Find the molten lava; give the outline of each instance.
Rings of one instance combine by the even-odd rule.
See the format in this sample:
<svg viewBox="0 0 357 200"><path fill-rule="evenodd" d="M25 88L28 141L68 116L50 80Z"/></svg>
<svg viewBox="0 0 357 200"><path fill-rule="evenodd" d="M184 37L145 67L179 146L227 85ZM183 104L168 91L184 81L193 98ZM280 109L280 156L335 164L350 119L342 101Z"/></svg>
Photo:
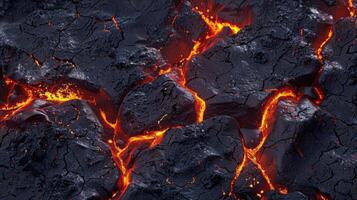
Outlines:
<svg viewBox="0 0 357 200"><path fill-rule="evenodd" d="M110 128L113 133L113 138L108 141L112 154L114 160L122 176L118 182L119 192L113 195L114 198L121 197L125 192L131 181L131 175L132 171L135 167L133 163L133 155L137 149L147 146L152 149L160 143L165 134L170 128L166 128L162 130L147 132L138 136L132 137L124 141L125 145L118 145L119 141L124 134L120 127L120 119L115 119L114 123L110 119L116 118L116 114L109 114L116 107L112 106L108 106L107 100L110 99L107 94L100 92L95 92L79 86L75 83L70 82L66 83L61 82L57 83L47 84L43 83L34 85L19 83L5 76L5 88L9 91L5 103L0 104L0 122L7 120L27 107L36 99L43 99L57 104L73 100L83 100L89 103L96 111L103 124ZM218 15L211 9L202 8L199 6L194 6L193 11L198 14L208 29L198 40L193 42L192 46L186 56L181 57L179 65L171 65L166 68L159 71L157 75L168 74L170 75L174 74L177 82L194 96L195 100L196 122L199 123L203 121L206 108L206 103L197 93L188 87L186 79L188 66L194 57L203 53L214 45L218 36L226 29L232 34L238 34L241 30L243 26L239 26L229 22L225 22L219 19ZM275 120L275 115L280 101L285 100L291 100L297 103L303 96L293 89L288 87L284 87L275 91L267 98L262 109L261 118L259 129L263 136L257 147L250 149L244 146L244 150L242 162L236 167L234 176L230 184L229 196L235 196L234 189L236 183L242 171L249 161L253 163L260 172L271 191L277 189L262 163L258 162L257 155L261 150L271 131ZM322 65L324 61L323 50L333 36L333 26L329 26L325 34L318 38L314 47L316 52L316 55ZM318 95L318 99L315 103L320 104L324 98L324 94L320 86L316 85L315 90ZM353 0L348 0L348 8L350 16L356 16L356 11L353 4ZM121 32L119 24L114 15L111 19L116 29ZM37 66L42 66L42 62L30 54L30 58L34 61ZM318 194L318 199L328 199L322 195ZM278 190L282 193L287 193L287 189ZM149 77L144 82L148 82L154 79ZM18 95L16 91L20 91L22 95ZM258 197L265 191L260 191ZM174 25L176 17L172 22Z"/></svg>
<svg viewBox="0 0 357 200"><path fill-rule="evenodd" d="M287 87L278 90L271 95L266 101L263 107L262 111L262 115L260 123L259 128L263 136L259 144L255 148L251 149L244 147L244 158L242 162L237 166L234 177L231 181L230 188L230 193L229 191L230 196L234 196L234 187L236 182L244 167L247 163L249 159L258 169L268 185L270 190L276 190L276 187L274 186L270 177L267 173L262 164L257 160L256 155L260 151L269 135L275 120L275 114L278 107L278 103L283 100L287 100L287 99L298 102L302 96L292 89ZM258 196L261 196L261 193L259 193Z"/></svg>
<svg viewBox="0 0 357 200"><path fill-rule="evenodd" d="M317 38L319 39L321 38L322 40L321 44L318 45L316 52L318 58L321 63L323 62L323 57L322 52L325 46L329 41L332 38L333 34L333 27L331 26L329 26L327 30L327 34L323 34L321 35L325 35L327 36L321 37Z"/></svg>
<svg viewBox="0 0 357 200"><path fill-rule="evenodd" d="M348 0L348 9L351 17L357 16L356 15L356 10L353 3L353 0Z"/></svg>

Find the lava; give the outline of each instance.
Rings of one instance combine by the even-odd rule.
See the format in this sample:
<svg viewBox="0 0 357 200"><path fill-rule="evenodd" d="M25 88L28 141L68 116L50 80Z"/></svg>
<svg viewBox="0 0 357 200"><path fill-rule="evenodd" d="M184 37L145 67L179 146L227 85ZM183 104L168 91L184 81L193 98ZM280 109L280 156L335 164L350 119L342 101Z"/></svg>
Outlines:
<svg viewBox="0 0 357 200"><path fill-rule="evenodd" d="M316 194L316 200L329 200L330 198L323 194L319 192Z"/></svg>
<svg viewBox="0 0 357 200"><path fill-rule="evenodd" d="M139 136L129 138L124 147L117 146L117 139L120 135L124 135L120 128L120 124L119 119L112 123L108 118L108 111L103 104L99 103L102 98L100 93L91 92L73 83L65 83L45 84L43 83L35 85L25 84L12 80L9 78L5 78L6 88L15 87L20 87L24 92L25 96L25 100L16 99L16 103L7 103L0 106L0 111L6 113L0 117L1 121L11 118L12 116L21 111L35 100L40 99L46 100L55 103L61 103L73 100L83 100L91 104L94 108L98 110L98 115L104 123L114 131L113 139L107 140L111 149L114 160L121 174L121 178L118 182L118 187L120 191L119 199L124 194L130 183L132 169L136 166L130 166L132 159L131 155L134 150L142 146L142 144L148 144L151 149L159 144L164 135L169 128L162 130L145 133ZM195 99L196 120L198 124L204 120L204 114L206 107L205 101L194 91L186 86L186 70L183 70L191 60L196 56L203 53L213 45L212 41L221 33L224 28L229 28L233 34L237 34L242 29L238 26L227 22L221 22L218 17L208 16L197 8L194 11L198 13L207 25L209 30L201 40L195 42L189 54L181 60L180 69L175 69L180 76L177 81L181 86L185 88L193 95ZM174 71L171 66L163 70L160 70L159 74L167 74ZM121 31L119 24L114 16L111 19L116 29ZM37 59L31 55L30 56L39 67L42 63ZM152 77L149 82L153 80Z"/></svg>
<svg viewBox="0 0 357 200"><path fill-rule="evenodd" d="M329 26L327 33L327 36L325 37L323 37L323 41L319 46L316 51L317 56L320 62L323 62L323 57L322 52L325 46L332 37L333 35L333 30L332 26Z"/></svg>
<svg viewBox="0 0 357 200"><path fill-rule="evenodd" d="M227 22L223 22L219 19L217 15L208 15L210 10L207 9L206 12L201 11L199 7L195 6L192 10L198 14L208 27L208 31L198 40L193 42L192 48L186 57L180 60L179 68L173 70L172 67L162 70L160 70L159 74L166 74L170 73L174 71L179 75L177 81L180 85L186 89L193 95L195 99L196 121L198 123L202 122L204 118L204 114L206 109L206 104L204 100L194 91L187 86L187 82L186 78L187 72L187 68L189 63L194 57L203 53L207 50L214 45L214 41L224 28L228 28L232 34L236 34L240 32L241 27L231 23Z"/></svg>
<svg viewBox="0 0 357 200"><path fill-rule="evenodd" d="M132 170L136 167L132 162L132 155L134 151L144 145L148 145L149 148L153 148L159 144L168 130L175 127L166 128L162 130L147 132L138 136L128 138L124 145L118 145L118 137L125 134L120 128L120 121L118 118L113 123L109 118L109 109L100 102L103 98L101 93L93 92L78 86L74 83L70 83L40 84L34 85L19 83L9 78L5 78L5 82L6 88L10 91L8 97L15 96L14 91L16 87L20 88L23 97L19 98L14 102L8 98L6 103L0 105L0 121L5 121L24 109L37 99L41 99L56 103L61 103L73 100L83 100L94 106L98 110L100 119L114 131L113 138L108 141L112 154L114 160L121 174L121 178L118 182L119 193L114 195L114 199L123 195L130 184ZM229 22L224 22L219 19L217 15L211 15L209 9L205 10L196 5L192 10L197 13L207 26L208 30L201 38L193 42L193 46L187 56L181 59L179 67L175 69L173 65L159 71L158 75L175 73L179 74L177 82L191 93L195 99L196 120L197 124L203 121L206 108L206 103L198 94L187 86L186 76L188 64L194 57L203 53L213 46L215 41L219 35L225 28L229 30L232 35L237 34L241 31L242 27ZM234 176L230 184L230 190L229 195L234 197L234 190L235 184L246 164L250 161L256 166L265 180L271 191L277 189L263 165L258 161L257 156L271 132L279 102L283 100L291 100L298 103L302 96L292 88L285 87L275 91L268 97L263 106L261 115L261 119L258 127L263 136L257 147L250 149L244 146L243 158L241 163L236 167ZM323 53L323 49L333 36L333 26L329 26L326 36L321 37L317 43L316 51L316 55L322 65L324 60ZM324 98L324 94L321 88L316 85L315 90L319 97L317 103L320 104ZM348 0L348 9L351 16L355 16L356 12L353 4L353 0ZM121 31L119 24L114 15L111 19L116 29ZM38 67L43 65L38 59L31 55L30 56ZM327 199L327 198L319 194L319 199ZM287 190L281 190L281 193L287 193ZM174 19L172 23L176 23Z"/></svg>
<svg viewBox="0 0 357 200"><path fill-rule="evenodd" d="M353 0L348 0L348 9L351 17L356 16L356 10L353 3Z"/></svg>
<svg viewBox="0 0 357 200"><path fill-rule="evenodd" d="M278 104L281 100L290 99L296 102L300 100L302 96L295 91L289 88L284 88L276 91L266 102L263 108L262 115L260 123L259 128L263 136L259 144L255 148L251 149L244 147L244 158L242 162L237 166L236 170L235 175L231 182L230 192L229 194L234 196L234 186L245 165L248 163L247 158L254 164L261 173L269 187L270 190L277 190L273 183L270 177L266 172L262 164L258 162L256 155L261 149L269 135L275 120L275 114L278 107ZM323 68L324 57L322 52L326 45L331 39L333 36L333 27L332 25L322 31L326 32L315 41L315 49L317 57L320 62L320 69L316 81L322 72ZM315 102L317 105L321 104L324 98L324 93L322 89L318 84L314 88L317 94L318 98ZM348 9L350 12L350 16L355 16L355 10L353 6L353 0L348 0ZM316 199L327 200L328 198L318 193ZM287 189L278 189L278 191L284 194L287 194ZM261 193L257 193L257 196L261 197Z"/></svg>
<svg viewBox="0 0 357 200"><path fill-rule="evenodd" d="M176 79L178 84L184 88L188 91L194 96L195 100L196 122L201 123L204 119L204 115L206 108L206 104L204 100L194 91L187 86L186 75L187 70L184 69L190 61L196 56L202 53L207 50L208 46L207 44L211 42L210 40L214 39L226 26L231 29L232 33L237 34L241 30L238 26L225 22L220 22L217 17L215 21L211 20L202 12L195 8L194 11L199 13L203 21L207 24L209 28L209 32L205 35L201 41L196 41L187 57L182 59L180 63L179 68L173 68L173 65L160 70L158 75L166 74L170 74L175 72L179 75ZM121 180L119 184L120 192L119 198L124 194L127 188L130 183L131 177L131 171L128 165L131 159L131 155L129 155L126 163L123 157L127 156L128 152L132 152L131 146L136 147L140 146L137 144L149 143L149 147L153 147L159 144L164 134L168 129L163 130L151 132L140 136L129 138L127 145L123 148L118 147L115 143L115 139L110 142L113 155L117 165L121 172L122 176ZM106 122L112 128L119 127L112 123L107 121L105 116L102 112L102 117Z"/></svg>
<svg viewBox="0 0 357 200"><path fill-rule="evenodd" d="M230 193L229 191L230 196L234 196L234 187L237 180L242 170L249 160L256 166L265 180L269 187L269 190L277 190L273 183L270 177L267 173L262 164L258 162L257 157L257 153L260 151L269 135L275 120L275 116L278 106L279 102L283 100L291 100L297 102L300 100L301 96L300 94L291 88L286 87L278 90L273 93L266 101L263 107L262 111L262 115L260 123L259 128L263 136L259 144L255 148L251 149L244 147L244 158L242 162L237 166L234 177L231 181L230 186Z"/></svg>
<svg viewBox="0 0 357 200"><path fill-rule="evenodd" d="M115 16L111 16L113 17L111 18L113 23L115 27L118 31L121 31L121 29L119 25L119 23L116 19Z"/></svg>
<svg viewBox="0 0 357 200"><path fill-rule="evenodd" d="M130 183L131 177L131 173L134 166L130 167L129 166L132 159L132 152L137 148L141 146L138 144L145 144L143 143L149 144L149 147L152 148L160 144L163 137L168 129L167 127L166 129L158 131L154 131L144 134L146 135L135 136L130 138L125 146L121 148L117 145L115 141L109 139L108 144L110 145L113 157L114 160L121 173L121 179L118 186L120 190L119 199L125 192ZM113 197L116 198L116 196Z"/></svg>

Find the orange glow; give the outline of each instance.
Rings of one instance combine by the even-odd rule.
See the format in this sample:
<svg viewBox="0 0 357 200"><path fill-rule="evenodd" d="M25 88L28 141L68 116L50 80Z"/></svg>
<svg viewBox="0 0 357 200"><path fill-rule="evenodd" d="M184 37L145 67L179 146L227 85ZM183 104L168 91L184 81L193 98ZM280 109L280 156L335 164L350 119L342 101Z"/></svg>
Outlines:
<svg viewBox="0 0 357 200"><path fill-rule="evenodd" d="M201 123L204 119L204 116L206 108L206 102L200 97L199 97L197 93L192 91L192 93L195 99L195 103L196 117L196 121L197 123Z"/></svg>
<svg viewBox="0 0 357 200"><path fill-rule="evenodd" d="M356 10L353 4L353 0L348 0L348 9L351 17L355 16L356 14Z"/></svg>
<svg viewBox="0 0 357 200"><path fill-rule="evenodd" d="M259 144L256 148L252 150L252 154L255 155L261 148L264 144L270 132L272 127L269 125L273 124L276 110L277 110L278 104L282 99L291 99L299 102L300 96L295 93L291 88L284 88L280 90L279 90L268 99L265 104L263 109L262 116L259 128L263 135L263 138Z"/></svg>
<svg viewBox="0 0 357 200"><path fill-rule="evenodd" d="M164 69L160 69L159 74L160 75L171 73L172 69L171 65L170 67L168 67Z"/></svg>
<svg viewBox="0 0 357 200"><path fill-rule="evenodd" d="M242 162L238 165L237 166L235 170L235 174L232 180L231 179L230 188L229 196L234 196L235 194L234 195L234 190L235 184L241 173L245 165L246 165L247 159L246 151L243 152L243 157Z"/></svg>
<svg viewBox="0 0 357 200"><path fill-rule="evenodd" d="M317 193L316 198L316 200L329 200L329 198L324 195L320 193Z"/></svg>
<svg viewBox="0 0 357 200"><path fill-rule="evenodd" d="M259 128L263 135L263 137L260 142L258 146L253 149L250 149L244 146L244 153L249 160L256 166L267 183L270 190L276 190L276 189L270 177L267 173L262 164L257 161L256 155L260 150L263 146L272 128L271 125L274 124L276 111L278 107L278 105L281 100L290 99L296 102L300 100L301 96L296 93L293 89L289 88L281 88L272 94L266 101L263 107L262 115L260 124ZM242 170L247 162L245 158L244 161L238 166L234 177L231 182L230 195L234 191L234 187L235 183L239 177ZM287 189L278 191L283 193L287 192ZM261 195L261 192L256 195Z"/></svg>
<svg viewBox="0 0 357 200"><path fill-rule="evenodd" d="M115 17L116 16L112 16L112 21L115 27L118 31L121 31L121 29L118 22Z"/></svg>
<svg viewBox="0 0 357 200"><path fill-rule="evenodd" d="M249 152L248 155L249 160L251 160L253 164L255 164L258 169L261 173L261 174L266 181L268 185L270 190L275 190L275 187L273 185L269 176L263 168L262 166L257 160L255 156L256 155L251 155Z"/></svg>
<svg viewBox="0 0 357 200"><path fill-rule="evenodd" d="M66 84L62 86L64 87L58 88L59 89L53 91L49 91L39 92L39 96L44 99L50 101L62 102L66 102L72 100L80 100L85 99L79 90L73 89L72 87L74 86L71 84ZM90 100L93 101L95 100Z"/></svg>
<svg viewBox="0 0 357 200"><path fill-rule="evenodd" d="M107 107L108 101L104 98L102 93L94 92L81 87L75 83L70 82L48 83L43 83L35 85L20 83L5 77L5 83L8 89L15 86L20 87L26 98L16 98L15 102L11 102L0 106L0 111L5 111L0 113L0 121L6 120L25 108L37 99L41 99L53 102L55 105L73 100L82 100L88 102L94 109L103 124L107 125L113 133L112 138L107 140L111 150L113 159L117 167L121 174L118 184L119 192L113 193L113 198L122 196L125 192L131 181L131 174L135 166L132 162L133 160L133 155L138 148L144 148L146 144L149 148L153 148L161 143L165 134L170 128L157 131L152 131L141 135L128 138L120 129L120 119L116 119L114 123L111 119L117 114L111 114L112 109ZM196 123L203 122L206 108L206 102L194 91L186 85L186 76L187 70L183 70L191 60L196 56L201 54L214 45L215 39L222 31L225 28L229 29L232 34L236 34L242 29L238 26L227 22L220 21L217 16L209 15L203 12L198 9L194 9L200 16L203 21L207 24L208 30L196 41L189 47L187 52L180 52L177 54L181 55L180 62L177 69L172 66L160 70L157 75L178 73L179 76L177 82L184 88L192 94L195 100ZM235 182L247 161L247 155L245 152L241 166L237 166L235 176ZM113 15L111 19L115 28L119 31L122 31L119 23ZM29 57L34 60L36 65L41 66L42 62L29 53ZM147 76L141 84L147 83L153 81L155 77ZM118 138L124 142L123 146L118 145ZM105 26L103 31L108 31ZM232 190L234 185L231 185Z"/></svg>
<svg viewBox="0 0 357 200"><path fill-rule="evenodd" d="M218 16L206 16L204 12L200 11L198 7L196 5L195 10L201 17L208 26L209 26L211 33L212 36L206 36L206 39L214 37L220 33L225 27L229 28L233 34L237 34L242 29L236 25L232 24L228 22L220 22L217 17Z"/></svg>
<svg viewBox="0 0 357 200"><path fill-rule="evenodd" d="M190 61L191 60L197 55L201 54L211 47L213 45L209 43L212 41L211 40L217 37L217 35L221 33L224 28L229 28L232 33L235 34L239 33L241 29L239 26L232 24L228 22L222 22L216 17L211 16L207 16L207 14L200 10L198 6L197 5L193 11L194 11L200 15L201 19L205 22L209 29L209 33L206 33L206 34L203 39L198 41L194 41L194 45L193 45L192 49L186 59L186 61Z"/></svg>
<svg viewBox="0 0 357 200"><path fill-rule="evenodd" d="M201 54L214 45L213 41L222 31L225 28L229 28L233 34L237 34L241 29L239 26L232 24L228 22L221 22L217 17L209 16L205 13L200 10L198 6L197 6L192 10L199 14L201 18L206 24L208 26L209 30L202 38L197 41L194 41L192 48L186 58L182 58L180 62L181 63L180 67L177 71L180 77L178 81L182 87L186 88L193 95L195 99L196 122L199 123L204 120L204 115L206 108L206 102L194 91L186 86L187 82L186 81L186 76L187 70L184 70L184 67L187 67L187 64L196 56ZM160 70L159 74L163 74L171 72L171 68L169 68L169 71L162 71Z"/></svg>
<svg viewBox="0 0 357 200"><path fill-rule="evenodd" d="M193 57L201 53L203 53L198 49L201 48L201 44L203 44L199 41L195 41L191 51L187 58L184 60L188 61L192 60Z"/></svg>
<svg viewBox="0 0 357 200"><path fill-rule="evenodd" d="M330 26L328 32L327 37L326 37L318 48L317 51L317 56L320 62L324 61L323 60L323 57L322 52L324 48L328 41L332 38L333 34L333 30L332 26Z"/></svg>
<svg viewBox="0 0 357 200"><path fill-rule="evenodd" d="M129 168L129 164L132 159L130 154L137 148L141 146L137 144L142 144L144 143L149 144L149 148L153 148L159 144L167 131L168 131L168 128L163 130L150 132L145 135L136 136L129 138L125 146L126 147L121 148L116 145L114 141L108 142L111 148L113 158L117 166L121 173L121 178L118 184L121 191L120 198L124 194L131 181L131 173L134 167Z"/></svg>
<svg viewBox="0 0 357 200"><path fill-rule="evenodd" d="M289 194L288 193L288 189L283 187L282 188L278 188L279 193L285 195Z"/></svg>
<svg viewBox="0 0 357 200"><path fill-rule="evenodd" d="M29 54L30 58L33 59L34 63L38 66L42 66L42 64L39 59L38 59L31 54Z"/></svg>
<svg viewBox="0 0 357 200"><path fill-rule="evenodd" d="M14 105L10 105L6 104L4 105L0 105L0 111L5 111L5 114L0 114L0 122L4 121L10 118L28 106L32 103L33 99L33 98L31 94L29 94L28 98L24 101L14 103L16 104Z"/></svg>
<svg viewBox="0 0 357 200"><path fill-rule="evenodd" d="M117 128L116 127L116 123L109 122L108 118L107 120L107 115L106 114L103 110L99 110L100 112L100 114L103 120L107 125L113 129ZM111 144L113 142L111 139Z"/></svg>
<svg viewBox="0 0 357 200"><path fill-rule="evenodd" d="M325 97L325 95L321 87L320 86L315 86L317 87L314 87L315 92L316 91L318 97L315 101L316 106L317 105L320 105L324 99Z"/></svg>

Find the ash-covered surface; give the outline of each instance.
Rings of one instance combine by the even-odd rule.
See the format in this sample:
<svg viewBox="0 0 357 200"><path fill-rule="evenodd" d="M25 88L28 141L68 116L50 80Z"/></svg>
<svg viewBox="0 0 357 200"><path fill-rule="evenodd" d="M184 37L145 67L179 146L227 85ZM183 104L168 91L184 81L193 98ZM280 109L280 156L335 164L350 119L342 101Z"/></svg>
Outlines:
<svg viewBox="0 0 357 200"><path fill-rule="evenodd" d="M190 200L244 199L291 200L357 199L357 20L355 0L312 0L308 1L264 0L94 0L0 0L0 200L55 199L115 199L136 200L165 199Z"/></svg>

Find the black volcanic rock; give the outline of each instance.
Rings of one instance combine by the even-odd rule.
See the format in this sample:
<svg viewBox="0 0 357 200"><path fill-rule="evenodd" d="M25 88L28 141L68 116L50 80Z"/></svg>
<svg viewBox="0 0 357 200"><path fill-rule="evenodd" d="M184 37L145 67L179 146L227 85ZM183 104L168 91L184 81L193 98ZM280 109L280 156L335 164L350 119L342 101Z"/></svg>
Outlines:
<svg viewBox="0 0 357 200"><path fill-rule="evenodd" d="M240 130L242 137L244 141L245 146L249 148L253 148L257 146L261 140L262 139L262 135L261 131L257 129L253 129L241 128Z"/></svg>
<svg viewBox="0 0 357 200"><path fill-rule="evenodd" d="M99 138L102 131L101 126L93 112L88 105L79 101L74 101L59 105L51 105L45 102L35 102L35 107L25 110L17 115L10 121L1 123L0 134L0 175L0 199L12 200L19 199L104 199L110 197L112 191L116 186L118 175L117 169L111 159L109 147Z"/></svg>
<svg viewBox="0 0 357 200"><path fill-rule="evenodd" d="M326 112L315 107L306 100L297 107L288 104L281 107L275 127L265 144L261 152L263 156L262 162L271 167L269 174L274 174L277 176L276 183L287 187L288 191L301 191L313 198L318 190L332 197L332 199L355 199L357 194L354 189L356 186L356 171L357 163L356 158L357 126L349 126L339 119Z"/></svg>
<svg viewBox="0 0 357 200"><path fill-rule="evenodd" d="M267 195L267 200L308 200L308 197L307 197L303 194L299 192L293 192L286 195L283 195L276 192L274 192Z"/></svg>
<svg viewBox="0 0 357 200"><path fill-rule="evenodd" d="M243 154L243 147L240 141L237 124L234 119L227 117L216 117L205 121L199 125L192 125L180 128L169 130L164 137L162 143L153 149L149 149L141 153L137 158L133 175L132 182L122 199L125 200L134 199L138 200L171 199L218 199L222 198L224 192L229 192L229 184L234 175L236 165L242 162Z"/></svg>
<svg viewBox="0 0 357 200"><path fill-rule="evenodd" d="M258 15L251 27L244 29L235 37L226 37L219 42L209 50L193 59L189 64L189 81L188 85L197 92L207 102L207 109L206 113L207 117L219 114L228 114L240 118L245 118L249 113L252 114L261 106L264 100L274 88L278 88L287 85L301 86L311 84L319 64L312 46L303 40L312 41L318 32L319 25L327 23L322 16L315 14L310 10L296 3L278 1L268 6L272 9L266 9L268 3L260 8ZM308 39L304 38L300 35L300 31L292 18L303 22L302 27L311 32L313 36ZM303 20L308 12L310 21L307 20L303 21ZM282 24L280 18L286 19Z"/></svg>
<svg viewBox="0 0 357 200"><path fill-rule="evenodd" d="M144 131L156 130L163 129L163 127L169 127L188 124L195 121L194 97L184 88L164 74L154 81L131 91L125 98L122 105L121 105L119 117L121 121L121 126L124 132L131 136L140 134Z"/></svg>
<svg viewBox="0 0 357 200"><path fill-rule="evenodd" d="M170 31L164 24L171 13L173 2L169 0L150 1L130 3L125 1L121 2L108 0L99 2L87 1L72 1L30 2L28 6L30 11L25 10L22 17L18 18L18 8L24 7L18 1L8 10L6 18L1 19L0 51L10 51L7 56L1 54L2 66L4 74L27 83L31 83L64 77L82 80L103 88L114 97L120 97L137 82L143 79L145 75L144 69L163 64L159 51L152 47L162 43L167 39ZM12 14L17 17L11 19Z"/></svg>
<svg viewBox="0 0 357 200"><path fill-rule="evenodd" d="M348 125L357 125L357 23L355 19L349 18L340 21L336 24L333 38L331 40L326 48L326 57L328 57L328 61L324 66L323 71L319 80L327 96L321 106L325 110Z"/></svg>
<svg viewBox="0 0 357 200"><path fill-rule="evenodd" d="M323 194L330 199L357 200L357 100L357 16L349 17L348 0L215 0L211 1L189 0L0 0L0 120L0 146L0 200L59 199L117 199L123 188L115 184L121 177L112 159L128 164L127 169L133 168L130 184L122 199L128 200L193 199L211 200L240 198L245 200L276 199L316 199L318 194ZM269 95L276 94L282 87L301 92L301 102L279 101L276 119L269 115L268 126L272 130L260 151L255 156L248 150L243 155L243 149L256 147L262 138L262 133L257 130ZM50 86L60 89L69 82L85 98L99 100L90 102L78 101L60 102L43 100L42 92L53 92ZM206 101L205 122L195 125L194 98L190 92L170 77L177 77L178 67L186 74L187 86ZM215 35L196 10L196 4L201 12L208 13L206 19L246 26L237 34L232 34L226 26L213 40L210 36ZM171 128L158 146L152 148L140 141L148 131ZM116 140L119 148L126 146L128 141L135 141L114 156L103 138ZM227 196L237 165L243 163L244 157L246 162L233 188L235 195ZM25 96L33 98L34 102L18 112L17 108ZM194 44L203 42L202 48L195 49L197 54L185 64ZM159 76L160 69L170 66L173 70L167 75ZM319 95L317 85L325 95L321 105L315 101ZM50 87L41 87L44 91L29 92L41 83ZM329 28L333 29L333 38L326 38ZM318 49L323 46L321 59L317 57ZM20 84L13 88L9 78ZM120 132L119 123L127 134ZM139 134L143 137L128 138ZM5 115L13 113L9 120ZM355 8L357 1L352 0Z"/></svg>

